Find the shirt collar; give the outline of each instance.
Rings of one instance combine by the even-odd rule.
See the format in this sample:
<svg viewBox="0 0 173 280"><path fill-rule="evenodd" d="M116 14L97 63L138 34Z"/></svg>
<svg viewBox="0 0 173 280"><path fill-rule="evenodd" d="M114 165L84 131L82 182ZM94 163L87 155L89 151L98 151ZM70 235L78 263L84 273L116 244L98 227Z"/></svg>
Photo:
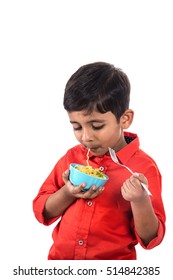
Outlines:
<svg viewBox="0 0 173 280"><path fill-rule="evenodd" d="M139 139L137 135L137 134L132 133L128 132L124 132L124 136L128 144L123 148L116 153L117 156L119 160L122 164L125 164L136 152L139 148L140 142L139 144Z"/></svg>

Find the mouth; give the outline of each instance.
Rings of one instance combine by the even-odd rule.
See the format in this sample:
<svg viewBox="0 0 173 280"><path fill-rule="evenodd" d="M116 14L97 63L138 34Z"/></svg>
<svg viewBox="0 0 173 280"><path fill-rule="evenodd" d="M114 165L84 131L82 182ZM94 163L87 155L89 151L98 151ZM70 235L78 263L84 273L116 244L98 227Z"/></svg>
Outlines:
<svg viewBox="0 0 173 280"><path fill-rule="evenodd" d="M91 151L95 151L99 149L101 147L99 146L90 146L84 145L85 148L90 150Z"/></svg>
<svg viewBox="0 0 173 280"><path fill-rule="evenodd" d="M98 150L100 147L92 147L91 146L90 151L94 152Z"/></svg>
<svg viewBox="0 0 173 280"><path fill-rule="evenodd" d="M94 155L100 155L100 152L102 155L102 150L100 146L93 146L95 147L91 146L93 147L85 147L90 150L90 152Z"/></svg>
<svg viewBox="0 0 173 280"><path fill-rule="evenodd" d="M101 146L88 146L84 145L85 148L89 150L90 149L91 154L93 154L95 156L101 156L107 153L107 149L106 151L105 148Z"/></svg>

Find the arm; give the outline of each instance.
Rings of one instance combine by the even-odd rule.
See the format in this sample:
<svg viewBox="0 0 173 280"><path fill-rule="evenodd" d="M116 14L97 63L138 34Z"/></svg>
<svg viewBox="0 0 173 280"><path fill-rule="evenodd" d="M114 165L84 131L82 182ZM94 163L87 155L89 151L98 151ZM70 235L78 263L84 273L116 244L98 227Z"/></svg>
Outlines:
<svg viewBox="0 0 173 280"><path fill-rule="evenodd" d="M158 226L158 219L156 215L155 214L150 198L146 192L142 187L140 183L141 180L144 184L148 184L148 183L145 177L141 174L138 177L132 176L123 184L122 189L122 194L124 198L125 199L129 201L130 201L134 220L135 229L137 233L143 242L144 245L147 246L151 240L155 238L157 236Z"/></svg>
<svg viewBox="0 0 173 280"><path fill-rule="evenodd" d="M142 240L145 246L147 246L151 240L155 238L157 236L158 226L158 219L154 212L151 202L150 198L148 195L139 202L131 202L131 206L134 220L135 228L137 233Z"/></svg>
<svg viewBox="0 0 173 280"><path fill-rule="evenodd" d="M46 201L43 214L45 219L48 220L48 219L56 217L62 215L65 210L76 200L76 197L73 196L69 193L67 185L64 185L61 189L49 196L47 200Z"/></svg>
<svg viewBox="0 0 173 280"><path fill-rule="evenodd" d="M62 174L65 185L60 189L48 197L45 204L43 214L45 219L48 220L48 219L56 217L63 214L66 209L78 198L91 199L99 195L104 189L105 188L101 187L96 190L94 186L87 191L85 192L81 192L85 186L85 184L81 184L77 187L74 187L70 182L68 178L69 174L69 170L67 170Z"/></svg>

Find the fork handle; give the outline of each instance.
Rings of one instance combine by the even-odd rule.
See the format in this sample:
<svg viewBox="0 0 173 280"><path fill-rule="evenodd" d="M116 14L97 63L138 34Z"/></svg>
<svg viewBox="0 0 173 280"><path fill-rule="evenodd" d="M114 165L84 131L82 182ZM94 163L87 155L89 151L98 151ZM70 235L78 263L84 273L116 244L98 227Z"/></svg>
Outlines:
<svg viewBox="0 0 173 280"><path fill-rule="evenodd" d="M149 195L151 196L152 195L150 191L148 189L146 185L147 184L145 184L141 182L140 182L142 186L146 191L148 194Z"/></svg>

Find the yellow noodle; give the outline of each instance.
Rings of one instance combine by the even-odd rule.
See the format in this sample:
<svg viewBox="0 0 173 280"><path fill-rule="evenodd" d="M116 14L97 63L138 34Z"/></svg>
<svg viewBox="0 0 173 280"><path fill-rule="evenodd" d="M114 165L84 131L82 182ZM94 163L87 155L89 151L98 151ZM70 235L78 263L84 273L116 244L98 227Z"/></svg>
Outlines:
<svg viewBox="0 0 173 280"><path fill-rule="evenodd" d="M74 167L78 170L84 173L92 176L101 178L105 178L105 175L101 172L100 171L98 168L91 168L93 167L89 165L89 154L90 150L89 148L87 152L87 156L86 163L87 161L87 166L85 166L81 165Z"/></svg>
<svg viewBox="0 0 173 280"><path fill-rule="evenodd" d="M92 176L101 178L105 178L105 175L101 172L100 172L98 168L93 168L90 166L79 166L81 165L75 167L75 168L80 171L84 173Z"/></svg>
<svg viewBox="0 0 173 280"><path fill-rule="evenodd" d="M86 163L87 161L87 166L89 166L89 155L90 149L88 149L87 154L87 158Z"/></svg>

